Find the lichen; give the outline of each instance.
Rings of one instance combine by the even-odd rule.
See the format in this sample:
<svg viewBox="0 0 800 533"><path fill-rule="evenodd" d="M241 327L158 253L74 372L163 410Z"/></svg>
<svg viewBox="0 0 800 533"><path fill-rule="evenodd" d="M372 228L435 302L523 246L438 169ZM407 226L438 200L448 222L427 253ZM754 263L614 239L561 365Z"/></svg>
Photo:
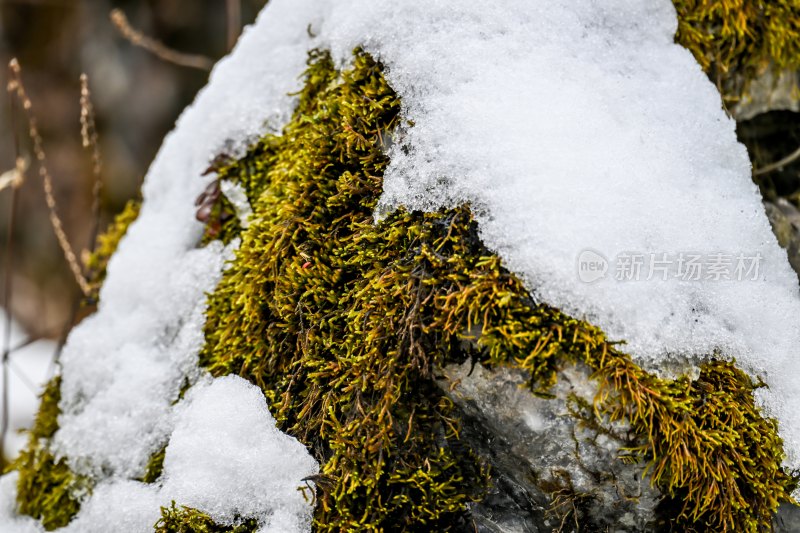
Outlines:
<svg viewBox="0 0 800 533"><path fill-rule="evenodd" d="M239 374L262 388L281 428L305 443L321 463L315 524L319 531L368 530L448 530L466 523L468 502L481 498L488 476L481 460L459 440L458 412L434 384L439 366L472 358L490 368L508 364L528 372L530 391L546 396L564 363L588 364L601 387L592 409L598 425L624 419L631 426L635 443L624 460L645 461L652 481L675 505L662 506L668 520L683 527L724 531L756 531L767 527L780 501L789 501L794 479L780 468L783 452L775 421L762 416L753 401L754 384L733 365L710 357L698 378L661 379L641 369L597 328L534 300L524 285L481 242L468 205L426 214L398 209L377 224L372 220L388 160L383 151L399 121L400 100L383 78L380 65L358 50L351 68L337 73L328 54L314 51L311 57L296 111L281 135L266 135L241 159L218 167L219 177L242 184L254 209L253 223L241 232L241 246L209 302L201 362L213 375Z"/></svg>
<svg viewBox="0 0 800 533"><path fill-rule="evenodd" d="M58 428L57 418L60 413L58 406L60 395L60 378L56 377L49 382L41 396L41 403L32 428L29 432L28 444L9 468L18 472L17 495L18 512L40 520L44 529L49 531L65 526L79 510L81 500L92 488L89 480L72 472L63 458L56 458L50 450L49 443Z"/></svg>
<svg viewBox="0 0 800 533"><path fill-rule="evenodd" d="M91 299L96 300L101 286L105 279L108 262L116 250L122 237L126 234L129 226L138 216L142 200L134 199L127 202L122 211L118 213L106 229L97 237L93 251L85 254L83 260L88 282L93 291Z"/></svg>
<svg viewBox="0 0 800 533"><path fill-rule="evenodd" d="M209 515L191 507L183 506L178 507L173 500L170 507L161 507L161 517L154 527L155 533L253 533L258 530L258 523L252 519L243 521L237 525L229 526L222 526L216 523Z"/></svg>
<svg viewBox="0 0 800 533"><path fill-rule="evenodd" d="M795 0L771 0L767 2L759 0L673 0L678 16L678 29L675 40L691 51L702 67L717 84L726 100L730 102L736 102L746 90L748 82L769 68L779 71L785 69L797 70L800 66L800 4Z"/></svg>

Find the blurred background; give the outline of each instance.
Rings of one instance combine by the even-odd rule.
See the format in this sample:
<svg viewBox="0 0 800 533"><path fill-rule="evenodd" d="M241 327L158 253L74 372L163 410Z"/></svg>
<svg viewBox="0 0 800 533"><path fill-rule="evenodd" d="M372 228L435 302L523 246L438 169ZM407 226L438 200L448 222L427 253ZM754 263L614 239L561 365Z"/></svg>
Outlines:
<svg viewBox="0 0 800 533"><path fill-rule="evenodd" d="M0 0L0 76L4 89L9 79L7 64L15 56L22 67L22 77L37 120L54 185L57 208L66 233L76 252L89 248L95 218L92 213L93 193L92 159L90 151L82 147L80 124L80 74L87 73L97 122L103 186L100 201L100 226L101 230L128 201L138 195L142 179L165 136L181 112L207 80L209 71L170 64L124 38L109 18L115 8L123 11L133 28L177 51L204 56L214 61L225 55L241 27L252 22L267 0L126 0ZM9 274L13 292L9 307L14 320L12 346L33 339L42 339L25 349L12 352L9 361L9 391L12 395L11 431L5 457L12 456L22 441L11 437L16 428L27 424L35 410L38 387L52 370L50 363L59 338L68 329L80 294L50 225L41 182L34 165L19 191L17 220L13 234L12 268L7 273L8 248L6 244L12 192L8 189L0 191L0 280ZM11 126L9 94L3 89L0 98L0 173L15 167L14 135L20 143L22 154L33 160L25 120L18 108L16 129ZM1 335L6 321L0 320Z"/></svg>

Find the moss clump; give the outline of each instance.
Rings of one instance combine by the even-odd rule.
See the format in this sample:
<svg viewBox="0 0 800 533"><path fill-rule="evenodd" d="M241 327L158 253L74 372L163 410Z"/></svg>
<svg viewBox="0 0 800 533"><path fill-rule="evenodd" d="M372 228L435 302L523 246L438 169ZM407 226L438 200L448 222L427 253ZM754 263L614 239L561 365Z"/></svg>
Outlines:
<svg viewBox="0 0 800 533"><path fill-rule="evenodd" d="M459 423L453 407L433 383L437 366L472 358L489 367L511 365L528 371L531 391L546 395L563 364L584 363L592 369L602 388L591 411L601 425L623 419L631 425L635 445L629 453L649 463L652 481L679 504L668 509L675 524L725 531L755 531L768 527L779 502L787 500L794 481L779 467L783 456L774 421L762 417L753 403L754 384L730 363L713 361L704 366L700 379L663 380L645 372L607 340L601 330L534 301L519 279L482 245L468 205L433 213L396 211L376 225L372 219L388 161L382 150L398 121L399 102L374 61L357 50L352 68L338 73L325 53L313 52L295 114L281 136L266 135L241 160L219 167L220 177L243 185L254 210L253 224L241 232L242 245L209 303L201 363L217 376L236 372L262 388L281 427L307 444L322 464L315 527L319 530L449 530L464 523L466 503L480 497L487 475L480 462L458 439Z"/></svg>
<svg viewBox="0 0 800 533"><path fill-rule="evenodd" d="M486 481L478 462L457 443L457 423L451 416L452 406L428 378L445 341L424 333L420 305L429 293L423 272L417 270L411 245L414 231L424 231L424 215L407 215L407 224L373 226L371 217L387 161L379 140L390 133L398 119L399 101L384 79L379 66L366 55L357 53L354 68L339 74L326 54L314 53L298 108L283 136L266 136L243 160L220 170L222 179L235 179L245 186L258 221L243 232L239 255L211 299L206 329L207 343L200 360L215 375L238 373L262 387L281 426L309 446L323 465L317 484L321 491L315 524L323 530L381 529L387 527L438 531L457 521L469 500L477 498Z"/></svg>
<svg viewBox="0 0 800 533"><path fill-rule="evenodd" d="M777 435L777 422L761 416L754 402L754 385L748 376L729 362L712 360L702 365L699 379L663 380L644 372L626 357L613 357L598 367L596 377L600 380L601 391L595 406L612 420L627 420L638 435L639 444L628 451L633 455L647 460L652 482L658 485L668 497L665 503L673 504L674 523L685 529L697 528L713 531L762 531L769 528L780 501L791 501L790 494L797 482L779 466L783 457L781 440Z"/></svg>
<svg viewBox="0 0 800 533"><path fill-rule="evenodd" d="M60 412L58 406L60 398L60 378L57 377L50 381L42 394L40 406L33 427L30 431L28 444L9 468L18 472L17 495L18 512L40 520L44 528L49 531L67 525L80 508L80 500L91 488L89 481L71 471L63 458L56 459L49 449L49 442L58 428L57 419Z"/></svg>
<svg viewBox="0 0 800 533"><path fill-rule="evenodd" d="M795 0L722 0L718 1L698 0L673 0L678 16L678 29L676 41L691 51L703 68L716 83L727 100L736 101L746 89L746 83L767 69L797 69L800 65L800 4Z"/></svg>
<svg viewBox="0 0 800 533"><path fill-rule="evenodd" d="M163 465L166 453L166 445L154 453L149 459L145 468L145 472L141 479L142 482L147 483L153 483L159 479L163 471Z"/></svg>
<svg viewBox="0 0 800 533"><path fill-rule="evenodd" d="M102 284L105 279L108 262L116 250L122 237L126 234L128 227L138 216L141 205L141 200L130 200L109 225L103 233L98 236L93 251L84 255L83 260L88 282L93 290L92 298L96 299Z"/></svg>
<svg viewBox="0 0 800 533"><path fill-rule="evenodd" d="M173 500L170 507L161 507L161 517L154 527L155 533L253 533L258 530L258 523L252 519L233 526L221 526L215 523L210 516L196 509L184 506L178 507Z"/></svg>

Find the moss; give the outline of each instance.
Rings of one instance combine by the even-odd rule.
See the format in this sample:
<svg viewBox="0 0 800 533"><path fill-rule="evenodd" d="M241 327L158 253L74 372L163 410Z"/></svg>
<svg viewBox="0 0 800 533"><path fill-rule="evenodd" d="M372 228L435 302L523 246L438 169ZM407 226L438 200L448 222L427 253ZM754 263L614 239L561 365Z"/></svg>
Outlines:
<svg viewBox="0 0 800 533"><path fill-rule="evenodd" d="M751 80L770 67L776 70L800 68L800 4L795 0L722 0L718 1L700 0L673 0L678 16L678 29L676 41L691 51L703 68L717 84L727 101L736 101L746 90L747 81Z"/></svg>
<svg viewBox="0 0 800 533"><path fill-rule="evenodd" d="M129 201L121 212L116 216L103 233L98 236L95 245L94 250L83 257L84 266L87 274L87 279L93 290L92 299L96 300L101 286L105 279L108 262L116 250L122 237L126 234L128 227L138 216L142 200L135 199Z"/></svg>
<svg viewBox="0 0 800 533"><path fill-rule="evenodd" d="M196 509L184 506L178 507L173 500L170 507L161 507L161 517L154 527L156 533L252 533L258 530L258 523L254 520L248 520L233 526L221 526L215 523L210 516Z"/></svg>
<svg viewBox="0 0 800 533"><path fill-rule="evenodd" d="M222 192L220 188L220 179L211 182L206 189L196 200L195 204L198 208L196 216L199 221L204 222L204 232L201 241L203 245L215 240L221 240L226 245L241 232L241 226L234 206ZM218 159L210 166L208 172L216 170L216 164L224 164L225 158Z"/></svg>
<svg viewBox="0 0 800 533"><path fill-rule="evenodd" d="M477 498L486 481L480 464L457 443L457 423L451 416L453 408L430 380L435 355L442 353L435 338L425 334L415 302L421 302L429 292L422 271L417 276L413 252L407 248L414 238L405 224L373 226L371 217L387 161L380 141L398 121L399 101L383 79L380 68L367 55L357 54L354 69L338 74L326 54L314 53L295 118L282 136L267 136L243 160L220 170L222 179L235 179L245 186L259 222L244 231L238 257L211 299L207 325L207 344L200 361L215 374L239 373L262 387L281 426L309 446L323 464L318 486L322 487L316 518L318 528L328 530L398 527L423 530L440 529L458 520L470 500ZM406 215L416 231L424 231L424 215ZM385 284L375 283L385 273Z"/></svg>
<svg viewBox="0 0 800 533"><path fill-rule="evenodd" d="M49 442L58 428L57 419L60 412L58 406L60 395L60 378L56 377L48 383L41 397L40 407L29 435L28 444L12 464L10 469L18 471L17 496L18 512L40 520L44 528L49 531L65 526L79 510L81 498L90 490L91 486L88 480L72 472L67 465L64 458L56 459L49 448Z"/></svg>
<svg viewBox="0 0 800 533"><path fill-rule="evenodd" d="M153 483L159 479L163 471L163 465L166 453L166 445L154 453L149 459L145 468L145 472L141 479L142 482L147 483Z"/></svg>
<svg viewBox="0 0 800 533"><path fill-rule="evenodd" d="M321 462L315 526L320 531L365 530L447 530L464 524L467 503L481 497L487 478L481 462L459 439L459 422L453 407L433 383L437 366L472 358L489 367L511 365L528 371L530 391L546 396L562 365L582 362L593 370L601 391L591 409L598 425L624 420L631 426L634 443L627 458L647 461L652 481L680 505L668 507L673 524L724 531L755 531L768 527L779 502L788 500L794 480L780 468L783 452L774 421L761 416L753 401L754 384L731 364L711 359L697 379L663 380L644 371L594 327L534 301L521 282L481 242L468 205L432 213L396 211L376 225L372 219L388 161L382 150L398 122L399 102L374 61L357 50L352 68L338 73L326 53L312 52L297 110L281 135L266 135L242 159L220 166L219 177L243 184L254 209L254 223L241 232L242 244L209 303L201 363L216 375L239 374L262 388L281 427L304 442Z"/></svg>

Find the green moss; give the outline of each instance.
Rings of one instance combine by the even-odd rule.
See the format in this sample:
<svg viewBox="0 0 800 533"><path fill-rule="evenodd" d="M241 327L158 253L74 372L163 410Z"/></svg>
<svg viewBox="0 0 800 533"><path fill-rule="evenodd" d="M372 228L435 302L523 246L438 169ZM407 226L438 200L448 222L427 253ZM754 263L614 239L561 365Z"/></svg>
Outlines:
<svg viewBox="0 0 800 533"><path fill-rule="evenodd" d="M163 467L166 451L166 445L154 453L150 458L146 466L144 475L141 479L142 482L147 483L153 483L159 479L163 471Z"/></svg>
<svg viewBox="0 0 800 533"><path fill-rule="evenodd" d="M672 0L677 10L679 24L676 41L691 51L703 68L717 84L727 101L736 101L746 89L747 81L753 79L768 68L777 70L800 68L800 4L795 0L722 0L718 1L702 0Z"/></svg>
<svg viewBox="0 0 800 533"><path fill-rule="evenodd" d="M126 233L129 226L138 216L142 200L135 199L128 202L120 213L116 216L103 233L98 236L95 245L94 250L83 257L83 261L87 275L87 279L93 290L93 298L96 299L102 284L105 279L108 262L116 250L121 239Z"/></svg>
<svg viewBox="0 0 800 533"><path fill-rule="evenodd" d="M380 68L367 55L357 54L354 69L338 74L326 53L313 55L295 119L282 136L268 136L243 160L220 170L222 179L235 179L245 186L259 221L243 232L239 255L211 300L206 330L208 342L200 361L216 375L238 372L262 387L281 426L301 439L324 462L318 484L322 489L317 510L317 527L330 530L393 526L431 531L453 522L486 483L479 463L457 445L457 423L451 418L452 406L429 379L420 381L419 376L430 377L437 350L427 345L413 303L425 290L423 277L414 276L413 255L407 255L410 236L404 226L375 228L370 219L387 161L379 140L395 126L400 103L383 78ZM387 286L402 282L405 290L391 295L372 283L381 272L380 263L386 262ZM393 314L383 314L385 300L396 300ZM423 215L410 217L421 231ZM390 263L402 261L402 270L394 273Z"/></svg>
<svg viewBox="0 0 800 533"><path fill-rule="evenodd" d="M49 449L49 441L58 429L57 419L60 412L58 406L60 395L60 378L56 377L48 383L41 397L40 407L35 419L34 426L30 431L28 444L10 467L18 472L17 495L18 512L40 520L44 528L49 531L65 526L79 510L82 497L91 489L90 481L71 472L64 458L56 459Z"/></svg>
<svg viewBox="0 0 800 533"><path fill-rule="evenodd" d="M178 507L173 500L170 507L161 507L161 517L154 527L157 533L252 533L258 530L258 523L254 520L248 520L233 526L220 526L213 521L210 516L196 509L184 506Z"/></svg>
<svg viewBox="0 0 800 533"><path fill-rule="evenodd" d="M209 303L201 363L215 375L238 374L261 387L281 428L300 439L321 462L315 525L320 531L447 530L464 524L467 502L480 498L488 480L482 464L460 440L456 410L433 382L438 366L471 358L489 367L511 365L528 371L530 391L546 396L563 364L584 363L592 369L601 391L590 411L598 426L624 420L631 426L634 443L627 457L648 462L652 481L678 505L664 507L675 525L724 531L754 531L767 528L779 502L788 501L793 479L779 468L783 454L774 421L761 416L753 401L754 384L731 364L713 360L704 366L699 380L663 380L644 371L594 327L534 301L520 281L481 242L468 205L433 213L396 211L376 225L372 219L388 161L382 150L398 122L399 100L383 78L380 65L357 50L352 68L338 73L326 53L312 52L297 110L281 135L266 135L242 159L219 166L220 177L243 184L254 209L254 223L241 232L242 244Z"/></svg>

